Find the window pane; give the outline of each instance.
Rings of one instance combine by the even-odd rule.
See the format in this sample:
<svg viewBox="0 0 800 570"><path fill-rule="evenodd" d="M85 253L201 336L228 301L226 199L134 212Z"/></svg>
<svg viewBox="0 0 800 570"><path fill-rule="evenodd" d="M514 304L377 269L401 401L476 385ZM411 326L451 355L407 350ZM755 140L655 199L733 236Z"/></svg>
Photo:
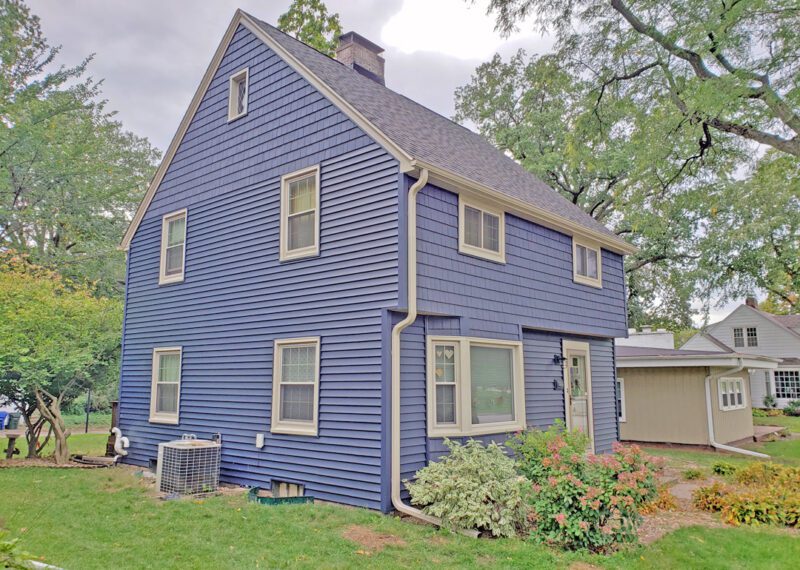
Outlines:
<svg viewBox="0 0 800 570"><path fill-rule="evenodd" d="M247 86L247 82L245 78L241 78L237 83L237 114L241 114L245 111L245 107Z"/></svg>
<svg viewBox="0 0 800 570"><path fill-rule="evenodd" d="M456 387L453 383L449 385L436 385L436 424L451 424L455 423L455 409L456 405L455 400L455 391Z"/></svg>
<svg viewBox="0 0 800 570"><path fill-rule="evenodd" d="M776 391L776 397L784 399L800 399L800 371L794 370L778 370L774 372Z"/></svg>
<svg viewBox="0 0 800 570"><path fill-rule="evenodd" d="M158 354L159 369L158 382L161 383L178 383L180 376L180 355L176 353Z"/></svg>
<svg viewBox="0 0 800 570"><path fill-rule="evenodd" d="M747 330L747 345L750 347L758 347L757 333L757 329L748 327Z"/></svg>
<svg viewBox="0 0 800 570"><path fill-rule="evenodd" d="M740 383L737 383L736 388L736 402L738 406L742 406L743 404L743 400L742 387Z"/></svg>
<svg viewBox="0 0 800 570"><path fill-rule="evenodd" d="M316 346L298 346L294 347L282 347L282 360L281 381L290 383L295 382L308 382L312 383L316 381Z"/></svg>
<svg viewBox="0 0 800 570"><path fill-rule="evenodd" d="M598 265L597 252L592 249L587 249L587 276L596 279L598 276Z"/></svg>
<svg viewBox="0 0 800 570"><path fill-rule="evenodd" d="M182 244L181 245L171 246L166 249L165 262L165 275L172 275L181 273L183 269L183 260L184 248Z"/></svg>
<svg viewBox="0 0 800 570"><path fill-rule="evenodd" d="M617 381L616 384L617 392L616 397L617 395L617 414L618 418L622 418L622 400L623 396L622 392L623 388L621 382Z"/></svg>
<svg viewBox="0 0 800 570"><path fill-rule="evenodd" d="M456 381L455 374L455 366L456 350L453 345L436 345L434 349L435 355L434 377L436 383L453 383Z"/></svg>
<svg viewBox="0 0 800 570"><path fill-rule="evenodd" d="M727 391L724 391L722 394L722 401L723 407L728 407L729 403L728 402L728 395Z"/></svg>
<svg viewBox="0 0 800 570"><path fill-rule="evenodd" d="M313 402L314 386L306 384L300 385L282 384L281 389L281 401L280 420L305 421L309 422L313 421Z"/></svg>
<svg viewBox="0 0 800 570"><path fill-rule="evenodd" d="M167 247L183 244L185 240L186 219L184 216L176 219L172 220L167 223Z"/></svg>
<svg viewBox="0 0 800 570"><path fill-rule="evenodd" d="M315 176L308 176L301 179L295 180L289 183L289 215L313 209L316 207L316 199Z"/></svg>
<svg viewBox="0 0 800 570"><path fill-rule="evenodd" d="M484 248L492 251L499 252L499 245L500 241L499 230L499 218L493 214L483 213L484 231L484 239L483 246Z"/></svg>
<svg viewBox="0 0 800 570"><path fill-rule="evenodd" d="M576 271L578 275L587 276L587 251L585 247L580 245L576 245L576 261Z"/></svg>
<svg viewBox="0 0 800 570"><path fill-rule="evenodd" d="M471 382L472 400L471 404L472 424L481 424L514 421L513 360L513 349L473 346L470 350Z"/></svg>
<svg viewBox="0 0 800 570"><path fill-rule="evenodd" d="M177 413L178 383L159 383L156 387L156 413Z"/></svg>
<svg viewBox="0 0 800 570"><path fill-rule="evenodd" d="M315 212L313 211L307 213L294 216L288 219L288 250L293 250L313 246L315 242Z"/></svg>
<svg viewBox="0 0 800 570"><path fill-rule="evenodd" d="M466 244L477 247L482 247L481 230L481 211L465 205L464 211L465 215L464 226L464 240Z"/></svg>
<svg viewBox="0 0 800 570"><path fill-rule="evenodd" d="M733 332L734 334L734 343L735 347L744 347L743 330L740 328L734 328Z"/></svg>

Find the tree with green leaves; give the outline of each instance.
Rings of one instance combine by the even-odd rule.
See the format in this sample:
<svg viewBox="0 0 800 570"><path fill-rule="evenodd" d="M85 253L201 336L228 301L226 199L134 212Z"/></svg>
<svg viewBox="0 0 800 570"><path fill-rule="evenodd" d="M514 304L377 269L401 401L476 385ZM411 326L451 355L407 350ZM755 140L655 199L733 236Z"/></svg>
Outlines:
<svg viewBox="0 0 800 570"><path fill-rule="evenodd" d="M703 153L691 153L703 131L699 125L690 128L682 127L683 118L673 111L669 101L654 98L644 109L633 98L611 85L602 95L590 79L578 76L555 54L529 57L522 50L505 62L499 55L477 68L470 83L456 91L456 120L473 123L483 135L587 213L639 247L639 252L626 260L631 325L654 324L680 328L691 325L691 300L695 292L700 252L697 232L709 216L711 190L734 170L742 156L742 145L728 140Z"/></svg>
<svg viewBox="0 0 800 570"><path fill-rule="evenodd" d="M614 85L642 99L653 97L670 101L673 107L684 119L685 128L702 125L704 135L696 142L699 149L712 146L719 137L738 137L800 157L800 43L800 8L796 0L721 0L717 2L702 0L490 0L488 11L496 16L496 28L510 34L526 17L533 16L540 30L556 32L556 50L580 75L589 77L599 90Z"/></svg>
<svg viewBox="0 0 800 570"><path fill-rule="evenodd" d="M337 41L342 32L338 13L329 14L327 8L322 0L293 0L289 10L281 15L278 20L278 28L323 53L330 56L334 56L337 45Z"/></svg>
<svg viewBox="0 0 800 570"><path fill-rule="evenodd" d="M67 439L70 435L61 414L62 406L88 388L114 382L118 374L122 301L99 296L90 287L68 280L53 271L31 264L25 257L6 251L0 259L0 379L3 395L17 401L34 399L38 412L50 426L55 444L55 463L62 464L69 460Z"/></svg>
<svg viewBox="0 0 800 570"><path fill-rule="evenodd" d="M124 272L124 255L116 249L121 236L152 175L158 154L146 140L126 132L100 100L99 83L84 77L89 59L72 68L60 67L53 69L59 49L48 45L38 20L21 1L3 0L0 4L0 58L4 64L0 68L0 247L28 253L32 259L75 279L96 284L99 293L121 295Z"/></svg>

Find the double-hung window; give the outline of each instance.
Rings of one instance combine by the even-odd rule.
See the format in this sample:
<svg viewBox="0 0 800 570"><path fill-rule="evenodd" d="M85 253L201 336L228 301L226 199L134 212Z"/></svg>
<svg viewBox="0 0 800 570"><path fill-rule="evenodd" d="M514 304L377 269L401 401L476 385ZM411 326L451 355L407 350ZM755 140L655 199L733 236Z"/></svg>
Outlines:
<svg viewBox="0 0 800 570"><path fill-rule="evenodd" d="M161 250L159 284L166 284L184 281L185 252L186 238L187 213L185 209L163 216L162 223Z"/></svg>
<svg viewBox="0 0 800 570"><path fill-rule="evenodd" d="M276 340L274 348L273 377L273 394L271 420L271 433L303 435L317 435L318 417L320 342L318 337Z"/></svg>
<svg viewBox="0 0 800 570"><path fill-rule="evenodd" d="M599 247L585 242L581 242L573 238L573 279L575 282L600 288L602 285L602 264L601 251Z"/></svg>
<svg viewBox="0 0 800 570"><path fill-rule="evenodd" d="M248 103L249 79L249 71L246 67L230 77L229 86L228 121L232 121L247 114Z"/></svg>
<svg viewBox="0 0 800 570"><path fill-rule="evenodd" d="M617 409L618 421L623 423L626 422L625 399L625 386L623 378L617 378L616 383L616 401Z"/></svg>
<svg viewBox="0 0 800 570"><path fill-rule="evenodd" d="M181 347L166 347L162 348L155 348L153 352L150 412L150 423L158 423L177 424L179 415L182 350Z"/></svg>
<svg viewBox="0 0 800 570"><path fill-rule="evenodd" d="M522 346L519 342L462 337L429 337L427 355L428 381L428 432L431 437L462 436L508 432L523 429L525 425L524 381Z"/></svg>
<svg viewBox="0 0 800 570"><path fill-rule="evenodd" d="M746 331L747 335L747 347L758 347L758 343L757 328L755 327L747 327Z"/></svg>
<svg viewBox="0 0 800 570"><path fill-rule="evenodd" d="M474 203L470 203L459 196L459 252L466 254L476 256L498 262L505 263L505 239L504 212Z"/></svg>
<svg viewBox="0 0 800 570"><path fill-rule="evenodd" d="M319 165L283 176L281 190L281 219L280 260L288 260L317 255L319 251L319 211L320 183Z"/></svg>
<svg viewBox="0 0 800 570"><path fill-rule="evenodd" d="M734 347L740 348L745 346L744 341L743 328L734 328L733 331Z"/></svg>
<svg viewBox="0 0 800 570"><path fill-rule="evenodd" d="M744 384L742 378L723 378L718 379L719 397L719 406L722 411L728 411L746 408L746 396L744 390Z"/></svg>

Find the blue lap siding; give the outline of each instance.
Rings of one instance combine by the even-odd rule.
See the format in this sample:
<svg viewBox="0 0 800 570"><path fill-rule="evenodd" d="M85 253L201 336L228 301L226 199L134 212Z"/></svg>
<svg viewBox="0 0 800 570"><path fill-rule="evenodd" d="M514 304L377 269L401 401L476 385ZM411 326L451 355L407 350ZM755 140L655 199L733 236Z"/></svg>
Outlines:
<svg viewBox="0 0 800 570"><path fill-rule="evenodd" d="M325 499L381 508L383 363L382 330L385 309L398 304L398 163L247 30L239 28L133 240L129 255L121 392L120 426L131 441L129 463L144 464L157 456L157 444L190 432L206 438L219 431L223 437L222 480L242 484L267 486L272 478L306 483L309 493ZM270 434L273 340L306 336L321 337L319 437ZM320 257L282 263L278 261L280 175L320 163L321 178ZM183 346L179 426L149 424L152 349L161 346ZM162 215L183 208L188 210L185 282L159 287L158 283ZM227 123L228 77L247 65L251 81L247 116ZM267 434L264 449L255 448L256 433Z"/></svg>

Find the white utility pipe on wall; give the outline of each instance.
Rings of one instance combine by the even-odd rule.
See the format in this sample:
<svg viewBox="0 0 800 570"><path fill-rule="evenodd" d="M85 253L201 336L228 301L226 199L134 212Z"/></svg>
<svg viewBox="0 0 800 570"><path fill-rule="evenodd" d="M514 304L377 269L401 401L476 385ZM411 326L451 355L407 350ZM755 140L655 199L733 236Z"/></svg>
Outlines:
<svg viewBox="0 0 800 570"><path fill-rule="evenodd" d="M708 430L710 445L716 449L762 458L769 458L768 455L719 443L715 439L715 431L714 427L712 403L711 381L715 380L727 375L739 373L744 367L742 358L738 358L738 366L715 374L710 374L705 377L705 385L707 414Z"/></svg>
<svg viewBox="0 0 800 570"><path fill-rule="evenodd" d="M442 520L425 514L420 510L403 503L401 497L401 439L400 400L401 396L400 377L401 366L400 357L400 336L403 330L413 323L417 317L417 247L416 236L417 226L416 217L417 195L428 181L428 170L423 168L417 181L409 188L407 211L407 288L408 305L406 317L393 327L391 339L391 498L393 506L397 511L435 525L440 526Z"/></svg>

